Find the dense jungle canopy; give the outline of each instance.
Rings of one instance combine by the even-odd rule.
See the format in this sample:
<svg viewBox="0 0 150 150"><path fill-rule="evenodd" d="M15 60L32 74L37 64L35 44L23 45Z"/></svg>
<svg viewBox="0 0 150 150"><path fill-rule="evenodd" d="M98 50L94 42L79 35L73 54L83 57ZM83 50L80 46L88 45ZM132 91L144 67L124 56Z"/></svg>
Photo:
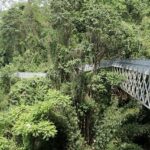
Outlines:
<svg viewBox="0 0 150 150"><path fill-rule="evenodd" d="M133 58L150 58L150 0L29 0L15 3L0 11L0 150L149 150L150 146L150 111L145 108L132 98L121 90L118 85L123 79L108 69L103 69L97 70L97 66L100 61L104 59L109 59L122 58L126 59ZM25 72L48 72L47 78L21 79L11 76L16 71ZM90 72L85 72L79 71L79 67L86 64L94 64L94 70ZM9 4L9 0L3 0L4 3Z"/></svg>

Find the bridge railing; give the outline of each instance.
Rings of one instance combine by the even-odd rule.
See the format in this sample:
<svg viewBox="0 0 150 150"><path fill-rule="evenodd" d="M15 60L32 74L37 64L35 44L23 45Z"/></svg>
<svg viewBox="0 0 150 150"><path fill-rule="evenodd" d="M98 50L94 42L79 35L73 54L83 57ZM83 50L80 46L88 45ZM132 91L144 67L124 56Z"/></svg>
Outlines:
<svg viewBox="0 0 150 150"><path fill-rule="evenodd" d="M132 70L138 72L149 75L150 73L150 60L103 60L105 61L101 61L101 63L99 65L100 68L113 67L119 68L123 68L128 70Z"/></svg>
<svg viewBox="0 0 150 150"><path fill-rule="evenodd" d="M33 78L40 77L38 78L44 77L44 79L47 75L47 73L37 72L38 73L32 72L17 72L12 75L14 76L22 79L25 78L23 79L28 78Z"/></svg>

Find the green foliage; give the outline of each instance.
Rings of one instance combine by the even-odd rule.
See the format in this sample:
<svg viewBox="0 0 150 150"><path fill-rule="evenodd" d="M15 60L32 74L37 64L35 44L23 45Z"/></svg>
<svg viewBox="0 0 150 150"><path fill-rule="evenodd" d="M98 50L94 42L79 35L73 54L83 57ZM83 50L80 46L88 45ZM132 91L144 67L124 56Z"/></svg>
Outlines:
<svg viewBox="0 0 150 150"><path fill-rule="evenodd" d="M121 58L150 57L150 40L149 29L150 17L149 0L71 0L30 0L26 2L14 5L11 8L0 13L0 70L1 74L0 85L0 149L5 150L39 150L43 149L62 150L86 150L90 149L103 150L140 150L146 145L136 142L136 139L143 136L149 139L149 113L140 108L131 98L127 98L124 102L121 94L123 93L118 87L119 83L124 79L108 70L97 70L97 66L102 59ZM23 71L48 72L48 79L40 79L20 80L13 77L12 74L18 71ZM78 67L86 64L94 64L94 72L83 73ZM59 89L61 93L54 89Z"/></svg>
<svg viewBox="0 0 150 150"><path fill-rule="evenodd" d="M116 98L112 98L112 105L109 107L104 111L104 115L102 119L97 122L96 129L97 132L96 133L95 144L94 142L96 150L100 149L104 150L106 149L109 142L115 138L117 138L117 134L119 134L119 128L121 128L125 121L127 121L128 118L137 114L138 112L139 114L139 109L131 108L126 109L122 108L118 108L118 106L117 102L118 102Z"/></svg>
<svg viewBox="0 0 150 150"><path fill-rule="evenodd" d="M11 85L12 84L14 83L12 82L15 82L14 78L12 77L14 76L12 76L15 71L15 69L13 65L9 65L5 66L5 67L0 69L1 73L0 84L0 89L5 93L9 93Z"/></svg>
<svg viewBox="0 0 150 150"><path fill-rule="evenodd" d="M4 14L2 18L1 31L1 55L2 59L1 61L1 65L5 65L13 62L19 71L20 70L37 70L38 66L45 66L41 64L43 63L44 65L46 61L47 63L47 50L45 46L46 45L45 40L45 36L46 37L45 33L47 29L47 22L45 18L39 8L35 5L23 4L21 4L17 6L10 9Z"/></svg>
<svg viewBox="0 0 150 150"><path fill-rule="evenodd" d="M3 137L0 137L0 150L24 150L22 149L17 148L17 147L14 142Z"/></svg>
<svg viewBox="0 0 150 150"><path fill-rule="evenodd" d="M21 138L19 142L23 141L22 146L26 149L32 149L32 147L36 147L33 142L36 138L49 141L53 138L57 143L57 136L62 136L66 138L67 138L68 143L66 143L66 146L71 150L75 150L83 149L83 145L84 143L82 138L78 129L78 124L77 126L78 121L74 109L71 105L70 97L62 95L61 93L54 90L49 90L43 102L38 102L35 104L31 106L19 106L9 111L7 115L10 117L6 118L3 118L7 125L7 126L3 127L6 128L3 132L7 132L7 127L10 131L8 132L11 132L12 136L16 138L21 136ZM52 146L57 147L55 144Z"/></svg>
<svg viewBox="0 0 150 150"><path fill-rule="evenodd" d="M17 121L18 122L14 125L13 130L13 134L17 136L17 135L20 136L18 135L26 136L30 135L30 134L34 136L32 137L37 137L41 136L44 140L47 140L52 137L52 138L55 137L55 136L57 132L56 128L53 123L52 123L48 121L40 121L39 123L33 124L35 123L30 123L30 122L25 124L25 122L23 122L24 121L22 120L26 118L24 118L22 119L21 120L22 122Z"/></svg>
<svg viewBox="0 0 150 150"><path fill-rule="evenodd" d="M5 110L8 108L8 97L1 89L0 91L0 111Z"/></svg>
<svg viewBox="0 0 150 150"><path fill-rule="evenodd" d="M141 147L136 144L132 143L119 143L118 140L114 140L110 142L107 147L108 150L143 150Z"/></svg>
<svg viewBox="0 0 150 150"><path fill-rule="evenodd" d="M10 146L9 148L9 141L6 139L2 137L0 137L0 149L3 150L9 150Z"/></svg>
<svg viewBox="0 0 150 150"><path fill-rule="evenodd" d="M17 105L24 104L29 105L33 104L38 101L43 101L44 99L44 97L47 92L49 87L51 87L51 83L46 79L24 79L26 80L21 80L17 82L17 83L12 86L11 87L9 95L9 103L13 105Z"/></svg>

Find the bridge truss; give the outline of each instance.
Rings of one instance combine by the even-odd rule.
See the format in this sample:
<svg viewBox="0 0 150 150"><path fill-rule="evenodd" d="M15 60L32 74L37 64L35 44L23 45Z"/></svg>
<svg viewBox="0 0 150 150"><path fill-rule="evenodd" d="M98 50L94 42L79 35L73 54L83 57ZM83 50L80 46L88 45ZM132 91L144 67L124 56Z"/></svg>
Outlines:
<svg viewBox="0 0 150 150"><path fill-rule="evenodd" d="M122 75L124 77L125 81L122 82L120 86L124 91L134 98L140 101L143 105L149 109L150 109L150 60L122 60L112 61L114 60L109 61L105 60L107 61L103 61L100 63L98 68L106 68L111 67L114 71L118 73L118 75ZM85 65L84 67L84 71L89 71L93 70L94 66L92 65Z"/></svg>

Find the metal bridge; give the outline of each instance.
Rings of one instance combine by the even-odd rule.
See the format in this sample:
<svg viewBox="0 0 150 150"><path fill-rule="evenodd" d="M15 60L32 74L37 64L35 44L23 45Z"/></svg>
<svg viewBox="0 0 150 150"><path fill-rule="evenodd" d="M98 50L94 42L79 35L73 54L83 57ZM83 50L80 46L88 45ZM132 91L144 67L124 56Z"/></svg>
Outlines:
<svg viewBox="0 0 150 150"><path fill-rule="evenodd" d="M150 60L116 60L118 61L112 60L109 61L105 60L107 61L102 61L98 66L97 68L105 68L109 67L113 68L114 71L118 73L118 75L122 75L125 79L125 81L121 83L120 87L127 93L134 98L140 101L143 105L149 109L150 109ZM93 65L85 65L82 69L85 71L92 71L94 67Z"/></svg>
<svg viewBox="0 0 150 150"><path fill-rule="evenodd" d="M97 68L106 68L110 67L113 68L114 71L118 73L118 75L122 75L125 79L125 81L121 83L120 87L127 93L134 98L140 101L143 105L149 109L150 109L150 60L109 60L110 61L106 60L105 61L101 61ZM17 72L19 73L15 73L14 75L20 78L27 78L42 77L46 77L47 74L45 73L40 73L22 72ZM95 68L94 67L93 65L85 65L80 68L79 69L83 71L91 71Z"/></svg>

